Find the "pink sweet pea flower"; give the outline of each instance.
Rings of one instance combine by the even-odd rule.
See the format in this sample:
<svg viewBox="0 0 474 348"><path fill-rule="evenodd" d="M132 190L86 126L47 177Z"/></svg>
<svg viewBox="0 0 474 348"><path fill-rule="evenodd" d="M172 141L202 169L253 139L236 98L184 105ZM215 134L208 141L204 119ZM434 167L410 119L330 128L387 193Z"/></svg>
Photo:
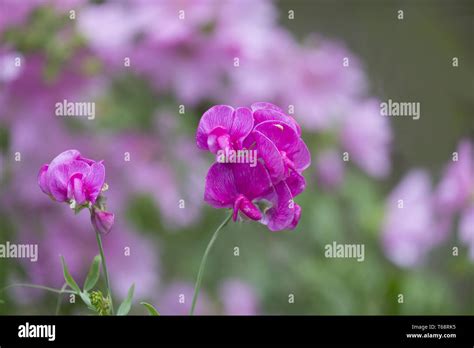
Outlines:
<svg viewBox="0 0 474 348"><path fill-rule="evenodd" d="M311 165L310 152L301 138L301 129L294 119L286 114L278 107L269 103L260 102L252 104L251 108L236 108L222 105L211 108L202 116L196 136L198 147L210 150L213 154L220 150L228 151L238 149L250 151L256 151L258 160L254 163L215 163L208 172L205 189L205 201L215 208L232 208L234 222L240 213L253 220L259 221L273 231L296 228L301 215L301 207L292 200L303 191L306 184L302 172ZM267 206L263 212L256 206L257 201Z"/></svg>
<svg viewBox="0 0 474 348"><path fill-rule="evenodd" d="M114 223L114 214L106 211L104 197L100 194L108 188L105 182L105 168L102 161L97 162L82 156L78 150L67 150L58 155L50 164L44 164L40 169L38 176L38 183L42 191L48 195L54 200L60 202L67 202L76 213L82 209L87 207L91 215L91 222L96 232L103 234L107 234L111 229Z"/></svg>
<svg viewBox="0 0 474 348"><path fill-rule="evenodd" d="M105 169L101 161L95 162L84 157L76 150L67 150L56 157L50 164L46 164L41 167L38 176L38 183L42 191L58 202L70 202L74 200L78 205L82 205L88 202L95 203L104 185L105 175Z"/></svg>

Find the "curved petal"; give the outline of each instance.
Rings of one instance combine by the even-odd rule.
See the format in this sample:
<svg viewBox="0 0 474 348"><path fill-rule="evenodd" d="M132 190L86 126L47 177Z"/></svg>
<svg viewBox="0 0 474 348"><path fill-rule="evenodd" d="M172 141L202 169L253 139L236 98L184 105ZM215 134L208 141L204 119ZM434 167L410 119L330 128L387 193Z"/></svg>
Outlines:
<svg viewBox="0 0 474 348"><path fill-rule="evenodd" d="M283 181L274 186L274 190L271 195L268 196L269 201L272 203L272 207L266 211L265 216L262 222L268 226L271 231L278 231L289 228L292 224L295 216L295 204L289 188L285 182Z"/></svg>
<svg viewBox="0 0 474 348"><path fill-rule="evenodd" d="M262 163L257 162L257 165L253 167L249 163L233 164L231 166L235 182L235 186L238 193L243 195L250 200L259 199L268 193L272 187L271 179L267 171Z"/></svg>
<svg viewBox="0 0 474 348"><path fill-rule="evenodd" d="M206 177L204 200L212 206L216 208L231 208L238 195L235 185L233 170L230 164L215 163L210 168Z"/></svg>
<svg viewBox="0 0 474 348"><path fill-rule="evenodd" d="M94 204L101 191L105 181L105 168L102 162L97 162L92 165L88 174L84 179L84 189L86 193L87 197L86 197L90 202Z"/></svg>
<svg viewBox="0 0 474 348"><path fill-rule="evenodd" d="M49 192L50 192L54 199L60 202L66 201L68 199L67 194L67 186L69 178L69 168L67 164L59 164L54 167L52 171L50 165L47 175L47 180Z"/></svg>
<svg viewBox="0 0 474 348"><path fill-rule="evenodd" d="M83 180L83 175L80 173L74 173L69 179L67 187L67 195L68 199L74 199L78 205L80 205L84 204L86 200L86 196L84 191Z"/></svg>
<svg viewBox="0 0 474 348"><path fill-rule="evenodd" d="M50 168L53 168L58 165L66 163L70 163L69 162L77 159L81 156L79 151L77 150L71 149L73 150L67 150L63 152L54 158L49 165Z"/></svg>
<svg viewBox="0 0 474 348"><path fill-rule="evenodd" d="M234 204L234 209L233 220L236 221L238 211L240 211L249 218L256 221L260 220L262 217L262 215L259 209L249 200L244 196L240 195L237 199Z"/></svg>
<svg viewBox="0 0 474 348"><path fill-rule="evenodd" d="M305 180L304 176L300 174L293 171L291 171L289 175L285 180L290 190L293 197L295 197L304 191L306 183Z"/></svg>
<svg viewBox="0 0 474 348"><path fill-rule="evenodd" d="M226 105L217 105L212 107L204 113L200 120L197 130L196 135L196 142L198 147L205 150L208 150L208 143L207 139L209 134L217 127L221 127L227 130L230 130L232 126L234 109L230 106Z"/></svg>
<svg viewBox="0 0 474 348"><path fill-rule="evenodd" d="M207 141L207 147L211 153L217 153L221 149L227 152L231 147L231 140L227 130L220 126L215 128L208 134Z"/></svg>
<svg viewBox="0 0 474 348"><path fill-rule="evenodd" d="M251 131L253 129L254 121L252 113L250 109L245 107L238 107L234 112L232 125L229 131L230 137L231 135L232 140L241 142Z"/></svg>
<svg viewBox="0 0 474 348"><path fill-rule="evenodd" d="M292 160L297 171L301 172L308 168L311 164L311 156L309 151L306 145L302 139L299 139L299 141L297 145L294 150L291 150L288 154L289 158Z"/></svg>
<svg viewBox="0 0 474 348"><path fill-rule="evenodd" d="M279 107L271 103L265 102L256 102L251 105L252 112L253 111L255 111L263 109L268 109L277 111L284 114L284 111Z"/></svg>
<svg viewBox="0 0 474 348"><path fill-rule="evenodd" d="M47 176L47 171L49 167L49 165L47 164L45 164L40 168L37 179L38 180L38 184L43 192L49 195L50 193L48 185Z"/></svg>
<svg viewBox="0 0 474 348"><path fill-rule="evenodd" d="M255 127L255 130L260 132L273 142L279 151L284 151L287 153L289 153L295 149L298 145L300 139L298 135L292 127L286 123L279 121L271 120L273 121L266 121L259 124Z"/></svg>
<svg viewBox="0 0 474 348"><path fill-rule="evenodd" d="M299 205L295 203L295 212L293 220L289 227L289 229L294 229L298 225L301 215L302 209Z"/></svg>
<svg viewBox="0 0 474 348"><path fill-rule="evenodd" d="M82 176L86 176L90 171L90 166L86 163L82 161L74 160L70 159L62 163L56 162L54 165L50 164L47 173L47 177L48 187L51 194L57 201L62 202L68 200L68 186L70 177L78 173L82 174Z"/></svg>
<svg viewBox="0 0 474 348"><path fill-rule="evenodd" d="M256 143L257 156L263 159L264 163L273 182L276 182L284 178L285 173L285 165L282 157L280 152L272 141L262 133L258 131L254 131L252 134L253 138Z"/></svg>
<svg viewBox="0 0 474 348"><path fill-rule="evenodd" d="M253 112L255 124L256 125L266 121L278 121L283 122L287 124L296 131L299 136L301 133L301 128L294 118L276 110L272 109L259 109Z"/></svg>

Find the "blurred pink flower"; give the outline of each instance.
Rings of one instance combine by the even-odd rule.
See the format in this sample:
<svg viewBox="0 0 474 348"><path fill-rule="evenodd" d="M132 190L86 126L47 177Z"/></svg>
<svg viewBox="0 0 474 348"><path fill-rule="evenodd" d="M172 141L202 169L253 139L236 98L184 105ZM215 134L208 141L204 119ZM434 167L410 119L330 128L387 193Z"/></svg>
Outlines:
<svg viewBox="0 0 474 348"><path fill-rule="evenodd" d="M130 133L118 135L110 140L110 154L115 174L119 182L127 182L127 185L122 185L121 193L126 197L143 194L148 195L154 200L164 224L169 228L173 229L187 226L198 221L201 215L203 189L198 184L204 179L206 162L196 151L194 142L188 137L180 135L174 136L173 129L157 129L158 136L153 136L137 133ZM166 120L166 114L160 115L160 121ZM130 161L124 160L124 154L129 154ZM135 180L129 181L132 176Z"/></svg>
<svg viewBox="0 0 474 348"><path fill-rule="evenodd" d="M16 79L20 74L22 70L22 66L17 66L16 62L18 61L21 62L24 58L21 53L14 50L3 47L4 48L0 48L0 83L8 83Z"/></svg>
<svg viewBox="0 0 474 348"><path fill-rule="evenodd" d="M339 124L344 117L351 117L344 115L346 111L343 106L366 94L367 88L367 83L365 75L357 58L340 43L316 37L310 37L296 55L296 69L292 69L293 79L289 81L289 86L285 89L289 91L288 104L294 105L295 111L301 124L310 131L327 130Z"/></svg>
<svg viewBox="0 0 474 348"><path fill-rule="evenodd" d="M461 216L459 226L459 237L462 242L466 244L469 249L469 254L470 258L474 261L474 203L470 203L472 204L464 210Z"/></svg>
<svg viewBox="0 0 474 348"><path fill-rule="evenodd" d="M188 315L191 308L192 301L194 290L192 283L182 282L173 282L164 289L158 297L156 308L157 308L161 315ZM207 315L212 314L212 307L209 299L205 293L202 290L196 302L195 314L202 315Z"/></svg>
<svg viewBox="0 0 474 348"><path fill-rule="evenodd" d="M31 0L27 1L7 0L2 0L0 3L0 35L6 30L12 27L19 27L25 24L28 17L33 10L40 4L45 0Z"/></svg>
<svg viewBox="0 0 474 348"><path fill-rule="evenodd" d="M444 174L436 190L436 203L437 213L452 221L456 214L460 215L459 228L459 237L461 241L467 245L469 249L470 256L474 261L474 220L473 216L474 198L474 149L471 141L465 139L460 141L458 146L456 159L447 165L444 171Z"/></svg>
<svg viewBox="0 0 474 348"><path fill-rule="evenodd" d="M257 315L259 312L258 298L253 288L248 284L237 279L228 279L222 283L219 292L220 298L223 304L223 310L226 315Z"/></svg>
<svg viewBox="0 0 474 348"><path fill-rule="evenodd" d="M436 199L438 207L441 213L451 215L457 212L468 204L469 199L474 195L474 152L472 143L465 139L460 142L457 151L457 158L447 165L444 171L444 174L436 190Z"/></svg>
<svg viewBox="0 0 474 348"><path fill-rule="evenodd" d="M16 122L18 119L17 115L21 113L22 117L31 120L36 120L56 117L55 112L55 104L64 100L76 100L81 98L93 84L94 80L84 74L76 67L80 66L83 59L83 54L77 54L69 61L62 66L61 71L57 76L49 80L45 76L47 61L45 57L39 54L22 56L20 73L15 75L15 79L11 80L0 93L6 99L2 116L7 120Z"/></svg>
<svg viewBox="0 0 474 348"><path fill-rule="evenodd" d="M350 161L354 161L358 166L368 174L377 178L382 178L387 176L391 169L390 156L390 152L392 140L392 134L389 121L387 117L381 115L379 102L373 98L347 107L347 115L344 120L341 132L341 140L344 150L348 152Z"/></svg>
<svg viewBox="0 0 474 348"><path fill-rule="evenodd" d="M317 155L317 160L315 165L317 180L318 185L325 189L334 189L340 186L344 178L345 170L344 163L342 159L342 153L332 149L324 150Z"/></svg>
<svg viewBox="0 0 474 348"><path fill-rule="evenodd" d="M396 264L402 267L413 267L420 264L428 253L432 249L446 238L448 230L447 221L438 217L435 212L430 180L426 172L419 170L414 170L407 174L394 190L390 194L386 202L386 208L382 236L383 247L388 258Z"/></svg>

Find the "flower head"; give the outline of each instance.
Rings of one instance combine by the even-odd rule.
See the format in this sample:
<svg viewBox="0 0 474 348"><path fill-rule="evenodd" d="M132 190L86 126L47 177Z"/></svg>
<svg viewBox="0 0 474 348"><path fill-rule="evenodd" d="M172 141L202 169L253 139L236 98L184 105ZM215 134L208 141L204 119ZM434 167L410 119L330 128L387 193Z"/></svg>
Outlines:
<svg viewBox="0 0 474 348"><path fill-rule="evenodd" d="M38 176L38 183L42 191L47 194L54 200L60 202L67 202L77 212L83 208L88 207L90 211L92 224L97 231L104 234L109 232L114 222L114 214L105 211L105 199L100 194L108 188L105 182L105 168L102 161L97 162L82 156L78 150L67 150L58 155L50 164L44 164L40 169Z"/></svg>
<svg viewBox="0 0 474 348"><path fill-rule="evenodd" d="M44 164L41 168L38 175L38 183L43 192L49 195L55 200L59 202L71 201L74 200L78 205L82 205L87 201L93 204L95 203L104 185L105 175L105 168L102 161L98 162L82 157L78 150L67 150L59 155L49 164Z"/></svg>
<svg viewBox="0 0 474 348"><path fill-rule="evenodd" d="M224 105L214 106L202 116L196 135L198 147L214 153L220 150L227 151L256 151L257 163L245 162L214 163L211 167L206 178L205 201L216 208L232 208L234 222L240 213L251 220L260 221L273 231L296 228L301 215L301 207L292 200L305 189L305 180L301 173L311 164L310 153L301 137L301 128L293 118L285 114L282 109L272 104L260 102L252 104L250 108L241 107L236 109Z"/></svg>

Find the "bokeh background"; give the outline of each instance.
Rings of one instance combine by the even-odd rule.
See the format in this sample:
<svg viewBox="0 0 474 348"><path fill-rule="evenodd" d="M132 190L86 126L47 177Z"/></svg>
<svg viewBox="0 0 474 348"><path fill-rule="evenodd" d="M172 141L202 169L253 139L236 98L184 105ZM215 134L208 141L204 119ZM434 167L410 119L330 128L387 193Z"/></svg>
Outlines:
<svg viewBox="0 0 474 348"><path fill-rule="evenodd" d="M474 2L466 1L281 0L276 2L241 0L152 1L142 0L91 1L83 0L0 0L0 243L38 243L39 261L0 259L0 287L25 282L60 288L63 284L59 255L64 255L74 277L81 282L98 248L86 212L75 216L67 205L53 202L39 190L36 178L39 168L64 150L76 148L86 157L105 160L108 208L116 214L115 228L104 239L113 290L118 300L123 298L132 282L137 283L133 314L146 314L137 302L144 300L154 304L162 314L186 314L189 310L196 273L206 244L226 213L203 203L204 177L213 158L195 147L194 133L201 114L213 104L248 105L256 101L273 102L292 114L303 127L303 137L311 152L313 164L305 173L307 190L295 200L303 207L301 221L294 231L272 232L256 222L241 222L227 226L210 254L197 311L201 314L474 314L474 271L474 173L472 141L474 137ZM54 314L58 297L38 290L16 288L0 293L0 314ZM365 244L365 260L325 258L324 246L333 242ZM421 118L381 116L380 102L389 100L421 103ZM54 104L64 101L95 103L97 117L56 117ZM449 181L453 153L463 143L461 161L471 168L460 192L442 182ZM83 305L62 300L62 314L87 313ZM458 201L452 210L442 198L448 191ZM396 205L400 198L406 203L403 211Z"/></svg>

